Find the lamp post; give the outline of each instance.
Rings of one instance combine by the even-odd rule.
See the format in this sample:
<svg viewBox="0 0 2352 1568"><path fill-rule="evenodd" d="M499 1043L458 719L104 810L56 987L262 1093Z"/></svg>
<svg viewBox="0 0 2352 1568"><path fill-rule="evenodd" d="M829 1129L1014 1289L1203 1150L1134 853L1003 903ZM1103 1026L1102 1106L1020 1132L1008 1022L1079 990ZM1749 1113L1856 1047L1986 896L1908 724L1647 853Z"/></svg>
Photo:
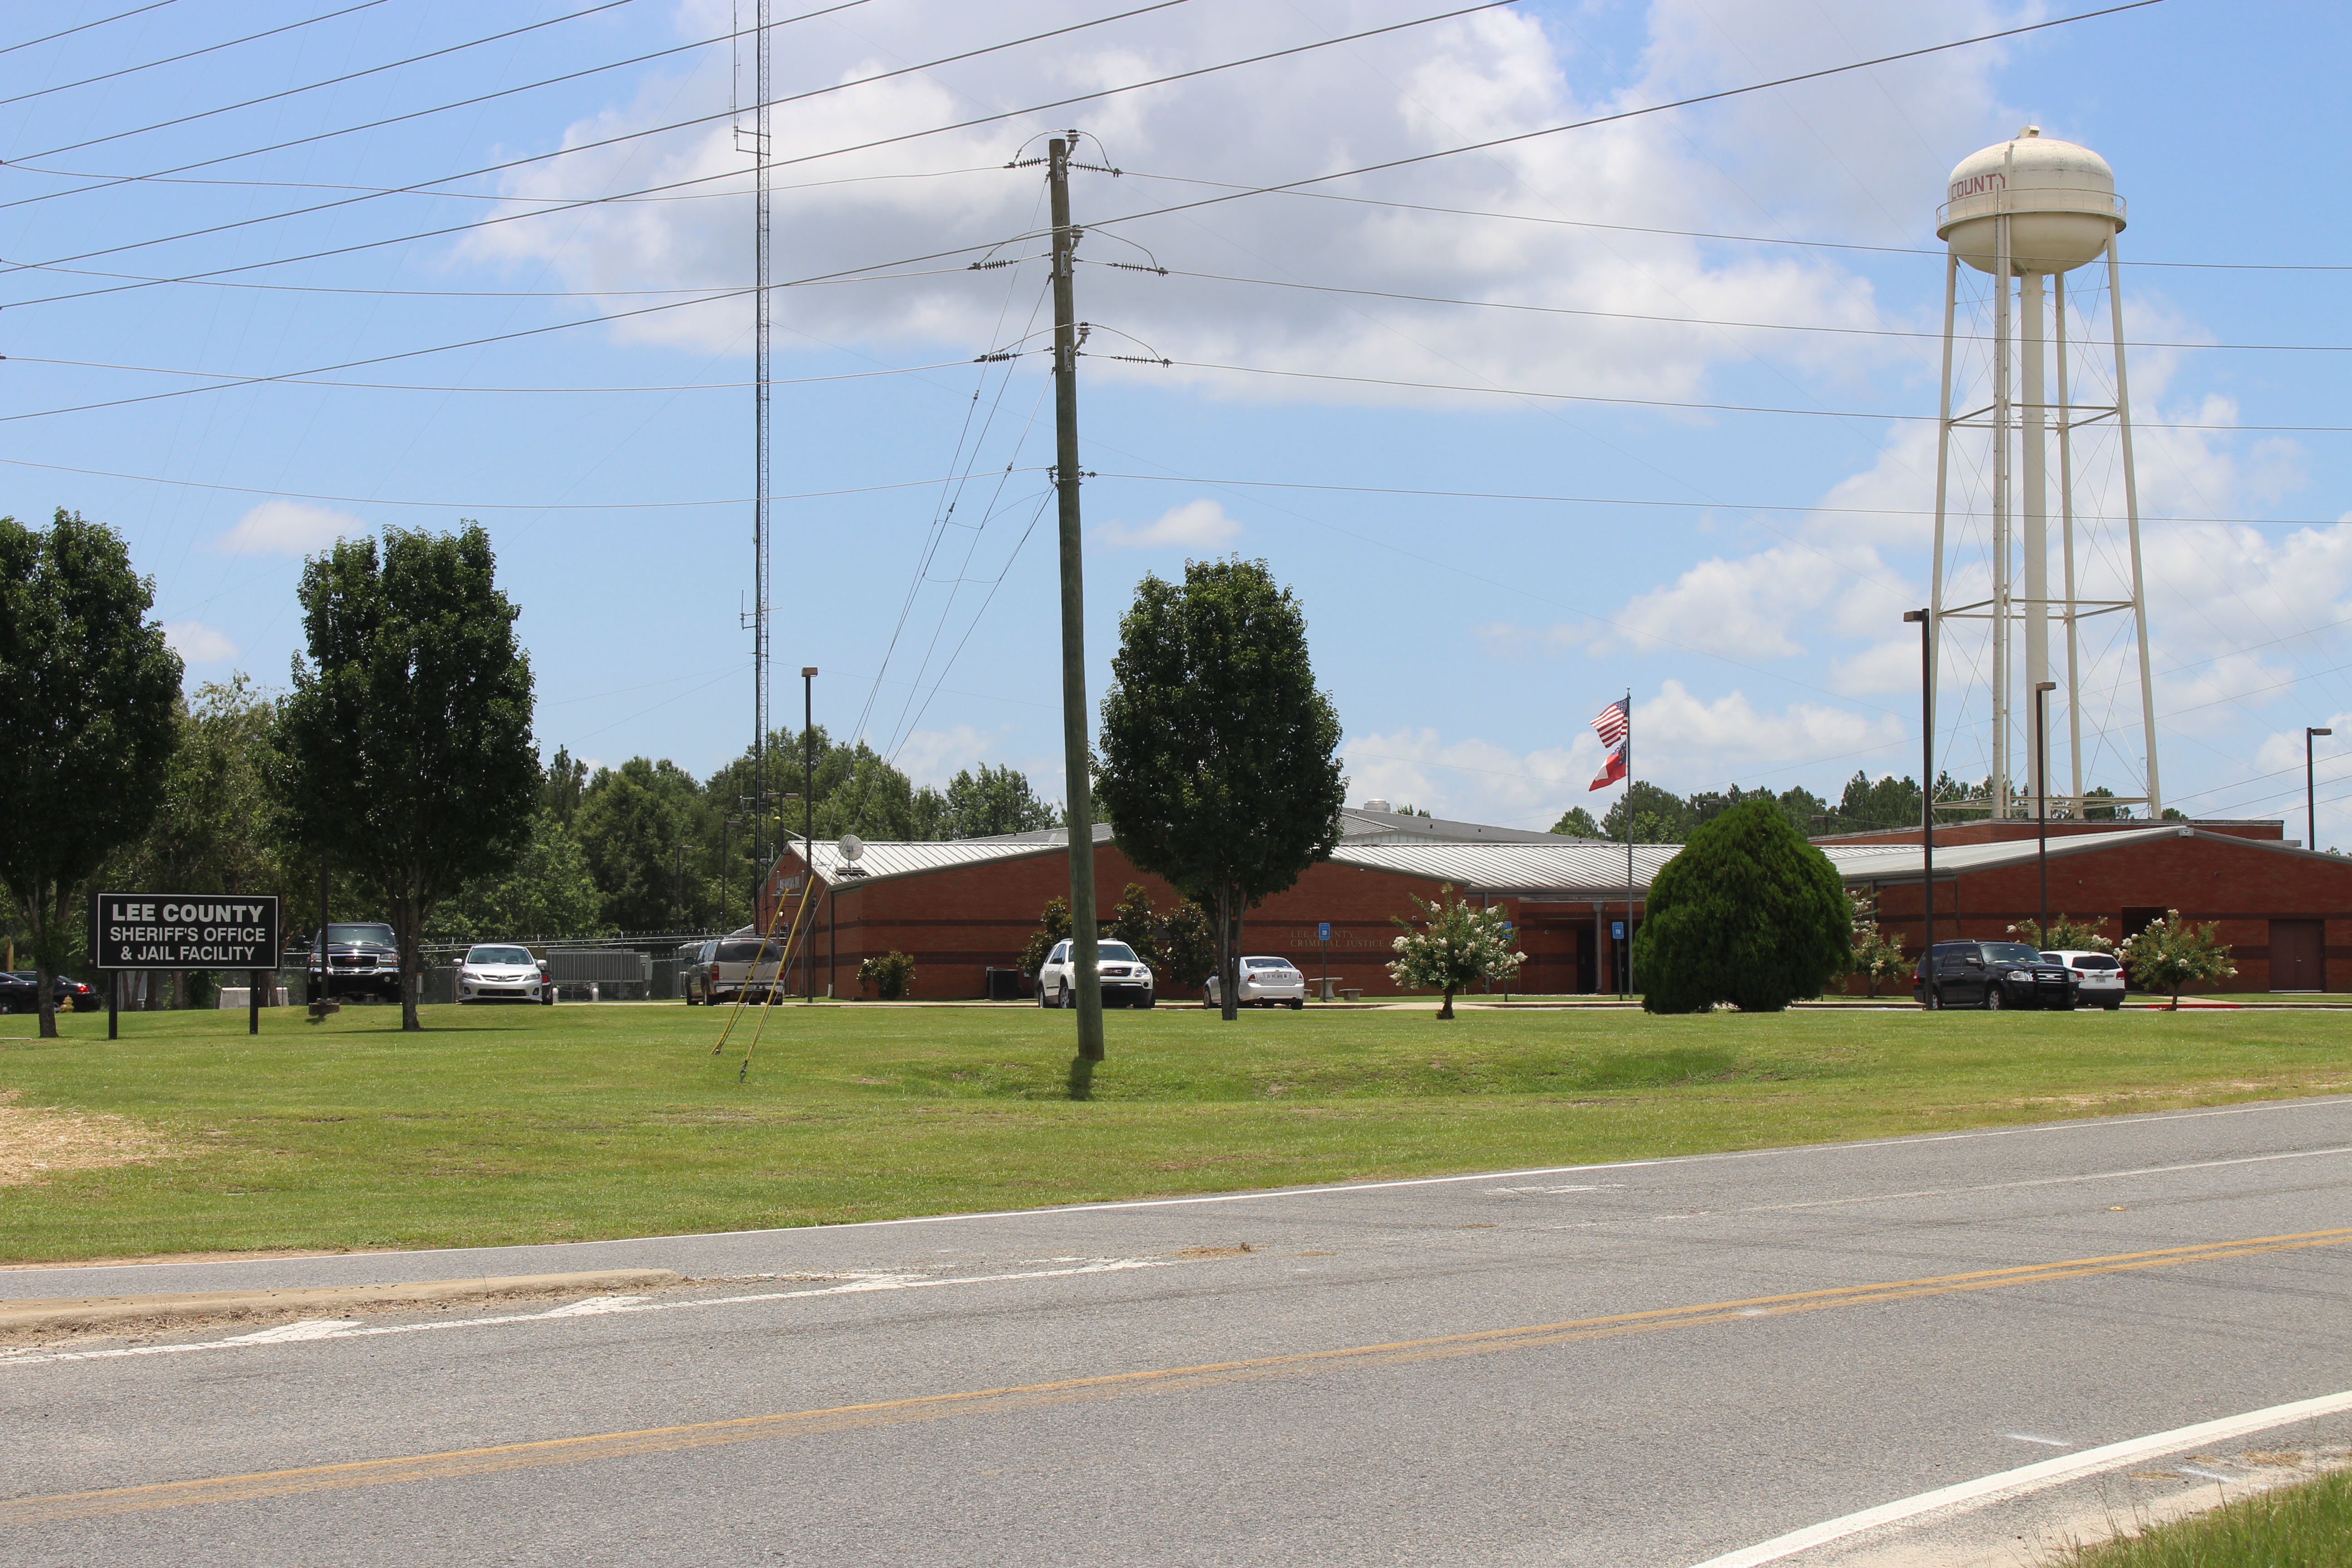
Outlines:
<svg viewBox="0 0 2352 1568"><path fill-rule="evenodd" d="M2047 763L2045 745L2048 693L2057 689L2054 680L2035 683L2035 795L2039 837L2040 906L2037 946L2049 941L2049 909L2047 856L2047 809L2046 788Z"/></svg>
<svg viewBox="0 0 2352 1568"><path fill-rule="evenodd" d="M1924 608L1904 614L1903 621L1921 627L1922 670L1923 816L1923 942L1920 958L1923 1004L1933 1009L1937 1005L1932 962L1934 914L1933 886L1933 689L1932 611Z"/></svg>

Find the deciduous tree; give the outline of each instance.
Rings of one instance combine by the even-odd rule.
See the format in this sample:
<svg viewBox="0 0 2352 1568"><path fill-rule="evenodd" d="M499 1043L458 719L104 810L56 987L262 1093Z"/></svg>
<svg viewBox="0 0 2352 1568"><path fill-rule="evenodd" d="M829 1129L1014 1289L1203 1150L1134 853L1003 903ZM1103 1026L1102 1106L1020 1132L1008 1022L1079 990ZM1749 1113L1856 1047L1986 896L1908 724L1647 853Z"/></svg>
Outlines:
<svg viewBox="0 0 2352 1568"><path fill-rule="evenodd" d="M45 532L0 517L0 687L9 709L0 726L0 876L29 935L37 975L41 1037L56 1037L52 977L66 964L82 923L75 905L78 884L148 828L163 799L166 766L180 739L176 712L184 667L150 616L153 582L135 574L124 542L111 529L60 509Z"/></svg>
<svg viewBox="0 0 2352 1568"><path fill-rule="evenodd" d="M2184 922L2176 909L2123 942L2118 955L2133 984L2147 989L2169 993L2171 1010L2178 1010L2179 993L2185 984L2208 984L2236 974L2229 947L2218 941L2218 925Z"/></svg>
<svg viewBox="0 0 2352 1568"><path fill-rule="evenodd" d="M300 839L313 848L330 847L383 902L398 940L403 971L403 1029L415 1029L421 938L435 907L473 878L511 868L526 847L542 776L531 738L532 673L515 635L516 606L495 584L495 561L486 531L470 521L455 535L388 528L380 549L373 538L345 539L306 563L299 589L310 661L294 660L292 693L284 700L271 783Z"/></svg>
<svg viewBox="0 0 2352 1568"><path fill-rule="evenodd" d="M1096 800L1132 864L1157 874L1212 913L1217 939L1223 1017L1236 1017L1238 935L1245 910L1295 883L1302 871L1338 845L1344 785L1337 748L1341 730L1333 703L1314 683L1303 611L1292 593L1276 585L1263 562L1188 562L1181 585L1147 574L1124 618L1110 689L1105 692Z"/></svg>
<svg viewBox="0 0 2352 1568"><path fill-rule="evenodd" d="M1451 885L1445 885L1435 903L1407 894L1422 917L1420 926L1403 918L1391 917L1403 932L1392 941L1397 958L1387 966L1394 983L1408 989L1443 992L1438 1019L1454 1019L1454 998L1458 992L1483 980L1506 980L1516 973L1527 955L1511 948L1507 911L1501 907L1478 908L1454 896Z"/></svg>

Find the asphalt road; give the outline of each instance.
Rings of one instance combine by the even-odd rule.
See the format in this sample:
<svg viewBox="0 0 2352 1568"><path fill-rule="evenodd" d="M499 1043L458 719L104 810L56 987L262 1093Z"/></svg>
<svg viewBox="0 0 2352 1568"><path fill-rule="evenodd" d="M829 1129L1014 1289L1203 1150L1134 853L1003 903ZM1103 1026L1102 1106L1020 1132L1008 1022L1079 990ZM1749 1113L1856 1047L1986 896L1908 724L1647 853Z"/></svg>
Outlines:
<svg viewBox="0 0 2352 1568"><path fill-rule="evenodd" d="M1816 1522L2062 1454L2352 1388L2352 1100L2332 1099L1685 1160L854 1226L551 1247L0 1274L0 1298L387 1281L626 1267L674 1268L703 1283L635 1300L415 1313L245 1334L221 1330L0 1355L0 1563L446 1563L1570 1564L1683 1568ZM2302 1425L2294 1441L2342 1441L2342 1420Z"/></svg>

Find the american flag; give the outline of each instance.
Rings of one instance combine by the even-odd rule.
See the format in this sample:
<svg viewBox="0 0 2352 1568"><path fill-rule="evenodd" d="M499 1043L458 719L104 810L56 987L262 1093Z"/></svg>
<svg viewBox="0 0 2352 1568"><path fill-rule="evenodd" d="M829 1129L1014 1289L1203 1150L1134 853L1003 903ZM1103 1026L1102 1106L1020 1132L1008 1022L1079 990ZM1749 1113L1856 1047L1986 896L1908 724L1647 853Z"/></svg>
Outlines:
<svg viewBox="0 0 2352 1568"><path fill-rule="evenodd" d="M1613 750L1624 742L1630 731L1629 702L1622 700L1611 704L1591 721L1591 726L1596 732L1604 747Z"/></svg>

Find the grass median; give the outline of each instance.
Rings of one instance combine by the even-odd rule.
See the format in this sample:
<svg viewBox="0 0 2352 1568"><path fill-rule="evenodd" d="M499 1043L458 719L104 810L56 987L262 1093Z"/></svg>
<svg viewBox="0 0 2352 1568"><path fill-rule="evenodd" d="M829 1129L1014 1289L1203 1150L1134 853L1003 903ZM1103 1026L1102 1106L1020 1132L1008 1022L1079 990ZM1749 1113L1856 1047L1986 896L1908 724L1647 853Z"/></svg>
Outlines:
<svg viewBox="0 0 2352 1568"><path fill-rule="evenodd" d="M2352 1559L2352 1472L2340 1471L2300 1484L2230 1501L2211 1511L2149 1528L2128 1538L2068 1551L2046 1562L2045 1568L2340 1568Z"/></svg>
<svg viewBox="0 0 2352 1568"><path fill-rule="evenodd" d="M1450 1024L1423 1010L1247 1013L1234 1026L1190 1005L1108 1016L1108 1053L1086 1103L1067 1099L1072 1017L1033 1008L825 1005L776 1008L740 1083L748 1010L726 1055L710 1054L728 1013L667 1004L425 1010L426 1031L402 1036L393 1008L352 1008L315 1026L292 1008L265 1011L261 1035L248 1037L243 1012L127 1015L113 1043L100 1014L65 1017L62 1039L40 1041L26 1017L0 1025L0 1261L242 1250L482 1245L788 1226L1294 1184L1660 1156L2336 1091L2352 1087L2352 1018L2281 1012L1995 1014L1843 1010L1657 1018L1633 1012L1468 1010Z"/></svg>

